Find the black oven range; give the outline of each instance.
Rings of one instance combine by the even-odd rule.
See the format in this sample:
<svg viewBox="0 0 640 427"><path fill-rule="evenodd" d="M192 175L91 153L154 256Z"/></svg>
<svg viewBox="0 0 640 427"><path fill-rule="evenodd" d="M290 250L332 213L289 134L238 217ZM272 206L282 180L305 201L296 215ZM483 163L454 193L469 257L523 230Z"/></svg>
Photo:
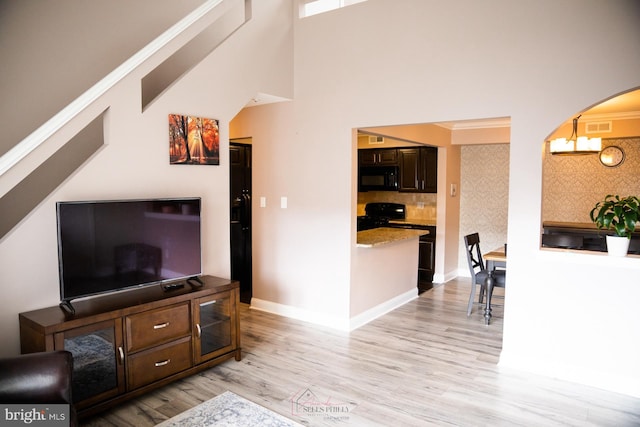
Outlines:
<svg viewBox="0 0 640 427"><path fill-rule="evenodd" d="M361 231L381 227L391 226L390 220L404 220L406 216L406 206L403 204L384 202L372 202L365 205L365 216L358 216L357 221L357 231Z"/></svg>

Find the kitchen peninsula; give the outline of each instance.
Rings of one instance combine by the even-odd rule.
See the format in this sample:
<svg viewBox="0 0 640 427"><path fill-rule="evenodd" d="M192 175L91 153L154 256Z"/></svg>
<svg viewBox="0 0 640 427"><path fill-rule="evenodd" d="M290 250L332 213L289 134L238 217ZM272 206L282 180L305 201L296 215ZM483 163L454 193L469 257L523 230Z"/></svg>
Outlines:
<svg viewBox="0 0 640 427"><path fill-rule="evenodd" d="M357 244L353 246L354 256L354 270L351 280L350 299L350 311L351 315L350 328L355 328L418 297L419 293L418 284L420 235L429 232L424 230L394 229L390 227L379 227L374 229L357 231ZM377 244L371 241L365 242L368 238L373 239L378 238ZM407 232L414 233L413 235L403 234Z"/></svg>
<svg viewBox="0 0 640 427"><path fill-rule="evenodd" d="M428 230L409 229L385 227L376 228L357 232L357 247L373 247L400 241L423 236L429 234Z"/></svg>
<svg viewBox="0 0 640 427"><path fill-rule="evenodd" d="M407 218L407 207L404 203L386 202L368 202L364 207L364 215L357 216L357 227L358 233L357 246L369 248L403 240L408 240L415 236L419 237L418 289L423 292L433 287L433 278L435 267L436 220L413 216ZM389 197L386 193L383 197Z"/></svg>

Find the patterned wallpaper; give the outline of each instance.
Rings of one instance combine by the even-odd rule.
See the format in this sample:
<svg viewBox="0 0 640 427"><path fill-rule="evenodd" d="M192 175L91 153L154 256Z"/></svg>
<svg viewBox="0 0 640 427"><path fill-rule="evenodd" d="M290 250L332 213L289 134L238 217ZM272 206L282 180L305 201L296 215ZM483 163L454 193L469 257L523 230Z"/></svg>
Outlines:
<svg viewBox="0 0 640 427"><path fill-rule="evenodd" d="M589 213L597 201L602 199L608 194L617 194L621 196L635 195L640 197L640 138L603 139L603 147L614 145L621 147L625 152L626 158L620 166L612 168L606 167L600 163L597 155L575 156L554 156L549 154L549 148L547 143L543 167L543 192L542 215L543 221L581 222L590 223Z"/></svg>
<svg viewBox="0 0 640 427"><path fill-rule="evenodd" d="M458 267L461 271L468 271L468 267L464 245L464 236L475 232L479 232L482 252L487 252L500 246L507 242L507 226L509 183L509 144L493 144L491 145L470 145L461 147L461 180L459 188L460 200L460 241Z"/></svg>

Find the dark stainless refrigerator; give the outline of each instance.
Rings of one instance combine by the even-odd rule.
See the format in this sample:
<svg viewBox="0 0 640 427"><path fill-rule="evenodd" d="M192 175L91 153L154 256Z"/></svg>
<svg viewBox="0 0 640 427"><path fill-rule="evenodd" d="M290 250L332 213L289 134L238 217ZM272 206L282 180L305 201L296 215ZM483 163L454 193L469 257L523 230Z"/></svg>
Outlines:
<svg viewBox="0 0 640 427"><path fill-rule="evenodd" d="M252 246L251 242L252 234L251 207L251 145L230 143L230 191L231 221L230 225L231 249L231 279L240 281L240 300L244 303L250 303L252 295Z"/></svg>

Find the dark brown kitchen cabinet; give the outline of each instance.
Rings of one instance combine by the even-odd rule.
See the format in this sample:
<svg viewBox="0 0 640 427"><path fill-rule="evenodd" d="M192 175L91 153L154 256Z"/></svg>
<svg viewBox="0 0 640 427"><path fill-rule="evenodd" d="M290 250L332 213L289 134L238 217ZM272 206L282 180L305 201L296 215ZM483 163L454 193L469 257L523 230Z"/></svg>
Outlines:
<svg viewBox="0 0 640 427"><path fill-rule="evenodd" d="M437 147L417 147L415 148L408 148L398 149L398 159L400 175L399 184L399 192L406 192L437 193Z"/></svg>
<svg viewBox="0 0 640 427"><path fill-rule="evenodd" d="M398 149L360 149L358 152L360 166L398 166Z"/></svg>
<svg viewBox="0 0 640 427"><path fill-rule="evenodd" d="M435 251L436 227L428 227L429 231L429 235L421 236L419 240L419 254L418 277L418 287L421 292L433 288L433 279L435 267Z"/></svg>

